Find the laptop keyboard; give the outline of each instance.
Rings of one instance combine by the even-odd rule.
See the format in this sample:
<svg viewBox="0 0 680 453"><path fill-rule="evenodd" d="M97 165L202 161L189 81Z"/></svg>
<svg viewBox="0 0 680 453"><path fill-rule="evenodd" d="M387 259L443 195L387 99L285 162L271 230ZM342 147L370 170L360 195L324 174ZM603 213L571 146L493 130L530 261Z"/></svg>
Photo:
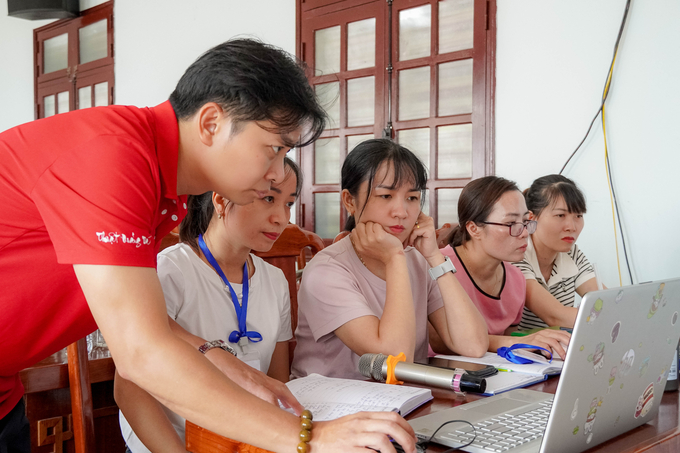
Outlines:
<svg viewBox="0 0 680 453"><path fill-rule="evenodd" d="M503 452L543 436L552 405L552 400L539 403L539 407L520 414L504 414L473 425L475 429L470 426L466 426L451 432L436 435L437 437L465 444L472 440L476 431L477 435L473 443L466 448L474 447L481 450L493 452Z"/></svg>

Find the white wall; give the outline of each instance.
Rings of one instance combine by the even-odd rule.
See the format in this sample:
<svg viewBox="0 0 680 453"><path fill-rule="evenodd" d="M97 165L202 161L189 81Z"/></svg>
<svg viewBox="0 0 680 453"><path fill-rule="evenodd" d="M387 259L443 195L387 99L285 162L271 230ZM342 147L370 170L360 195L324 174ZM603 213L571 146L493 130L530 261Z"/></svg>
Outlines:
<svg viewBox="0 0 680 453"><path fill-rule="evenodd" d="M116 103L142 106L155 105L166 100L187 66L209 48L236 35L254 36L295 53L295 0L199 0L192 2L181 0L117 0L114 7ZM33 29L47 24L51 21L32 21L7 17L7 1L0 1L0 131L34 119L33 106ZM83 7L89 7L101 2L101 0L81 0Z"/></svg>
<svg viewBox="0 0 680 453"><path fill-rule="evenodd" d="M598 107L626 0L497 0L496 144L497 174L516 180L524 189L538 176L558 172L581 140ZM680 226L680 91L678 84L680 73L680 3L675 0L633 0L615 67L614 80L606 107L608 149L635 282L680 277L680 238L676 232ZM596 262L605 284L615 287L619 284L611 209L605 173L602 125L598 120L592 133L564 174L575 180L586 194L588 206L585 228L578 242L592 262ZM623 284L629 284L620 247Z"/></svg>
<svg viewBox="0 0 680 453"><path fill-rule="evenodd" d="M8 16L7 1L0 1L0 132L34 119L33 46L33 29L50 23L50 21L30 21Z"/></svg>
<svg viewBox="0 0 680 453"><path fill-rule="evenodd" d="M237 35L249 35L283 48L291 53L295 52L295 0L202 0L190 2L183 0L116 0L114 14L115 25L116 103L142 106L158 104L166 100L184 71L198 56L211 47Z"/></svg>

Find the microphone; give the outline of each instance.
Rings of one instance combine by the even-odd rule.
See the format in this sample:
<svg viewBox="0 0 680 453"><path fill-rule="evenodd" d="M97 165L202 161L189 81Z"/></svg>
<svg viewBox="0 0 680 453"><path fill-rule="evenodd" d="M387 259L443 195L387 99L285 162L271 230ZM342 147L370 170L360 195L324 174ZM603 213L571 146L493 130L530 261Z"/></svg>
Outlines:
<svg viewBox="0 0 680 453"><path fill-rule="evenodd" d="M389 372L392 371L396 380L460 392L465 391L484 393L486 389L486 380L482 378L471 376L462 369L449 369L400 361L393 366L393 370L388 370L388 356L381 354L373 354L369 353L361 356L358 367L361 374L366 377L381 382L386 382Z"/></svg>

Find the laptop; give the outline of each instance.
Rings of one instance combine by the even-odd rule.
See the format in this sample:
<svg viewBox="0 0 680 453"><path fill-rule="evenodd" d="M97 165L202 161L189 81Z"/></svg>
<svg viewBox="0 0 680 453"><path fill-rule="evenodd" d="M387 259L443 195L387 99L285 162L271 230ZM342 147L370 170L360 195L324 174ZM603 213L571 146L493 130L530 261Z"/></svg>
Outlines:
<svg viewBox="0 0 680 453"><path fill-rule="evenodd" d="M656 416L680 335L680 278L586 293L581 304L555 396L526 389L514 390L409 421L419 440L427 440L442 423L453 420L466 420L475 426L474 430L469 424L458 422L445 425L431 441L450 447L458 447L471 441L476 432L477 437L473 443L460 450L475 453L488 452L581 452L648 422Z"/></svg>

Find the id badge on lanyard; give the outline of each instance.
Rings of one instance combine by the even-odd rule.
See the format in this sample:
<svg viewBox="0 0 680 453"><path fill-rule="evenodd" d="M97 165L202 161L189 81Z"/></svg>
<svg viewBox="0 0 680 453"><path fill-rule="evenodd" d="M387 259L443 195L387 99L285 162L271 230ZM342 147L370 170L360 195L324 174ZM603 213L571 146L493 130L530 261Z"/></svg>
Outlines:
<svg viewBox="0 0 680 453"><path fill-rule="evenodd" d="M262 341L262 335L255 331L248 331L246 327L246 323L249 289L247 260L244 265L243 270L243 293L242 302L240 303L234 290L204 241L202 235L199 235L198 242L201 250L210 264L218 274L229 290L236 314L238 323L238 330L232 331L228 338L229 342L238 344L244 353L237 355L242 361L256 369L261 370L259 351L255 350L250 342L255 343Z"/></svg>
<svg viewBox="0 0 680 453"><path fill-rule="evenodd" d="M253 368L257 369L258 371L262 371L261 360L259 351L255 349L255 345L251 343L247 337L241 337L238 343L242 351L242 354L239 354L239 358L245 363Z"/></svg>

